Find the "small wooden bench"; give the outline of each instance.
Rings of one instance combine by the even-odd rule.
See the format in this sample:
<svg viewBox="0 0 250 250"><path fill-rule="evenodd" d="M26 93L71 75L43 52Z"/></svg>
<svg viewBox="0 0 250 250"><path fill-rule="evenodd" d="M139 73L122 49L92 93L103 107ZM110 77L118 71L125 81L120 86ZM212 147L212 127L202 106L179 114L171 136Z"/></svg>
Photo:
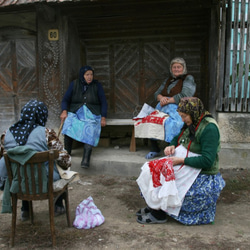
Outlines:
<svg viewBox="0 0 250 250"><path fill-rule="evenodd" d="M136 152L136 142L134 134L134 125L135 121L131 119L112 119L107 118L106 121L106 126L124 126L129 125L127 126L132 126L132 133L130 143L130 147L129 151L132 152Z"/></svg>

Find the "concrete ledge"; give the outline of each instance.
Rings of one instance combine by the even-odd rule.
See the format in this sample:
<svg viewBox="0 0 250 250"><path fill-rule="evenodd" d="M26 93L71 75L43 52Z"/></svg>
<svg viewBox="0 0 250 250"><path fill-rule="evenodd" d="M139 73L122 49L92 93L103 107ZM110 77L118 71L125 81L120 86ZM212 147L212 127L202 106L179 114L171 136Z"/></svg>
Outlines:
<svg viewBox="0 0 250 250"><path fill-rule="evenodd" d="M83 147L76 149L72 151L72 165L71 170L76 171L83 174L90 175L94 175L98 174L101 175L122 176L126 176L130 177L133 176L138 177L140 173L142 165L147 161L145 158L146 153L148 153L148 148L140 148L135 152L129 152L128 146L116 148L112 147L103 148L105 147L99 147L93 148L90 164L90 168L86 170L86 169L81 168L80 164L82 159Z"/></svg>
<svg viewBox="0 0 250 250"><path fill-rule="evenodd" d="M239 168L250 169L250 143L222 143L221 146L221 150L219 154L220 166L220 168L226 169Z"/></svg>
<svg viewBox="0 0 250 250"><path fill-rule="evenodd" d="M106 119L106 123L107 125L118 126L130 125L134 125L135 121L131 119Z"/></svg>
<svg viewBox="0 0 250 250"><path fill-rule="evenodd" d="M142 165L146 162L145 155L149 152L149 148L146 146L142 146L138 147L136 152L129 152L129 146L120 146L116 145L115 147L99 147L93 148L90 164L90 168L86 170L86 169L81 168L80 164L82 159L83 150L83 146L73 149L72 154L72 165L71 170L76 171L87 176L88 175L99 175L122 176L133 177L137 178L140 174ZM223 143L221 150L219 154L220 160L220 169L228 169L239 168L250 169L250 143L246 144L233 144ZM162 157L164 156L162 152Z"/></svg>
<svg viewBox="0 0 250 250"><path fill-rule="evenodd" d="M239 143L249 143L250 141L250 129L249 131L250 123L250 113L218 113L218 123L220 130L221 138L221 142L226 143L236 144Z"/></svg>

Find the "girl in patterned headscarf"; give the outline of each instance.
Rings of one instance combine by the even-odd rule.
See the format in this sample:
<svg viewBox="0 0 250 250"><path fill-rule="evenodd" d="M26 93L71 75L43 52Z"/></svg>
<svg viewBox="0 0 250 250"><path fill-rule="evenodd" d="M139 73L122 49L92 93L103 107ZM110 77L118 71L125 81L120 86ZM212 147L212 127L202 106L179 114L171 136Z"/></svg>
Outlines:
<svg viewBox="0 0 250 250"><path fill-rule="evenodd" d="M11 126L9 130L12 134L18 146L19 145L25 145L30 134L37 126L41 126L45 127L45 125L47 121L48 114L48 110L45 104L36 100L30 100L29 102L25 104L21 111L21 117L19 121Z"/></svg>
<svg viewBox="0 0 250 250"><path fill-rule="evenodd" d="M216 122L208 111L205 110L202 102L200 99L193 97L182 98L177 109L184 123L185 123L180 133L171 141L170 146L166 147L164 152L177 168L187 165L189 167L201 170L197 177L186 194L181 206L178 216L172 214L162 210L161 207L161 199L159 199L159 209L144 208L137 211L138 217L137 221L144 224L151 223L164 223L167 219L167 214L185 225L204 224L212 223L214 221L216 208L216 203L221 191L225 185L225 183L219 171L219 162L218 153L220 149L220 134L218 126ZM181 144L187 150L186 157L180 156L173 156L175 153L175 148ZM195 156L189 156L189 152L192 152L196 154Z"/></svg>
<svg viewBox="0 0 250 250"><path fill-rule="evenodd" d="M1 138L1 141L3 141L3 145L1 145L6 151L14 148L18 146L26 146L38 152L45 151L49 149L59 149L59 157L57 160L57 164L66 170L71 164L71 158L67 151L63 149L63 145L60 145L59 140L56 136L54 130L49 129L45 127L47 121L48 115L48 109L44 103L36 100L29 100L24 106L21 111L20 120L11 126ZM5 181L7 177L7 170L5 165L4 156L0 160L0 188L3 189ZM55 215L59 215L65 212L62 201L62 197L59 197L55 204ZM27 220L29 215L29 207L27 201L23 201L21 211L22 209L21 218L23 220ZM55 163L53 174L53 180L56 181L61 179Z"/></svg>

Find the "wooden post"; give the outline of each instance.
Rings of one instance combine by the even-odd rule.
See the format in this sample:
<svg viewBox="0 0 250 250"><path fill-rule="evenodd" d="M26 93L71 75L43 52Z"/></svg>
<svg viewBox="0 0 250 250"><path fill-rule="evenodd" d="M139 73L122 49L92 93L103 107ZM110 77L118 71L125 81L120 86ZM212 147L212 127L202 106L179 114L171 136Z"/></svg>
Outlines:
<svg viewBox="0 0 250 250"><path fill-rule="evenodd" d="M135 138L134 127L133 125L131 139L130 146L130 150L128 151L132 152L136 152L136 143Z"/></svg>

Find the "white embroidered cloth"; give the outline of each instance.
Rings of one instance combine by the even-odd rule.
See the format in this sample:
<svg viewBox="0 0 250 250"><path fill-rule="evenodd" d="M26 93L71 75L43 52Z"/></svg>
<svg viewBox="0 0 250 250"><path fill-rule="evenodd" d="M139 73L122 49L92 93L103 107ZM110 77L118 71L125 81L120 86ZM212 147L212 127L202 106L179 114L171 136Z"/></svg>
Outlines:
<svg viewBox="0 0 250 250"><path fill-rule="evenodd" d="M169 116L165 113L158 110L155 110L149 115L135 122L134 126L135 136L137 138L153 138L161 140L164 140L165 136L165 131L164 124L166 120Z"/></svg>
<svg viewBox="0 0 250 250"><path fill-rule="evenodd" d="M175 180L171 181L165 181L165 177L161 174L160 179L162 186L154 187L151 173L150 174L149 162L147 162L142 166L140 175L136 181L148 206L154 209L161 209L165 211L170 214L178 216L183 201L187 192L199 174L202 169L196 169L185 165L180 169L181 165L177 165L172 168L174 168ZM187 149L181 145L176 148L174 156L181 157L186 157ZM188 154L189 157L194 156L198 156L200 155L190 152Z"/></svg>

